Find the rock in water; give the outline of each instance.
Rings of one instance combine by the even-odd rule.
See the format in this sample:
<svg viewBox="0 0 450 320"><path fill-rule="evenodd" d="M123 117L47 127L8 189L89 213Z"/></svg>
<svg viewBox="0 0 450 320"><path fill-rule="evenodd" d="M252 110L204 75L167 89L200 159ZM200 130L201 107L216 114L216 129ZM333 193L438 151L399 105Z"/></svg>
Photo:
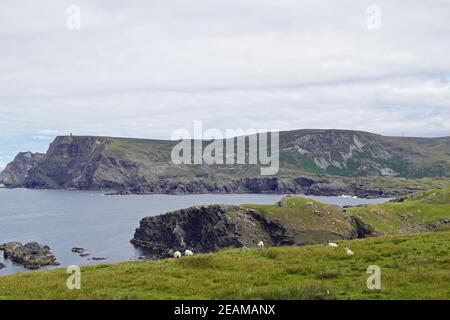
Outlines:
<svg viewBox="0 0 450 320"><path fill-rule="evenodd" d="M2 263L0 263L0 270L4 268L6 266Z"/></svg>
<svg viewBox="0 0 450 320"><path fill-rule="evenodd" d="M50 247L40 244L36 242L31 242L24 245L15 246L12 250L9 251L8 256L13 262L19 263L30 269L36 269L43 266L50 265L56 265L60 264L56 260L56 258L50 250Z"/></svg>
<svg viewBox="0 0 450 320"><path fill-rule="evenodd" d="M70 250L74 253L80 253L80 254L84 253L85 249L80 247L74 247Z"/></svg>
<svg viewBox="0 0 450 320"><path fill-rule="evenodd" d="M14 250L15 249L21 246L22 246L22 244L18 242L7 242L9 243L0 244L0 250L3 250L4 252L4 258L9 258Z"/></svg>

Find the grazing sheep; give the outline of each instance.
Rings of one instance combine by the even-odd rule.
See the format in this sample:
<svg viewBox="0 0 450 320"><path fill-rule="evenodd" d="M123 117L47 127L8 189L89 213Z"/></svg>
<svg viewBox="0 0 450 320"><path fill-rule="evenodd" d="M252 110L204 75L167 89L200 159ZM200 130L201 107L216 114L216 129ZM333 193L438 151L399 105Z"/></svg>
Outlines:
<svg viewBox="0 0 450 320"><path fill-rule="evenodd" d="M175 251L173 255L174 258L177 259L181 258L182 255L180 251Z"/></svg>
<svg viewBox="0 0 450 320"><path fill-rule="evenodd" d="M192 256L195 254L190 250L185 250L185 256Z"/></svg>
<svg viewBox="0 0 450 320"><path fill-rule="evenodd" d="M344 249L347 255L351 256L354 255L354 252L347 247L344 248L346 249Z"/></svg>
<svg viewBox="0 0 450 320"><path fill-rule="evenodd" d="M264 248L264 242L263 241L259 241L257 245L259 249L260 248Z"/></svg>
<svg viewBox="0 0 450 320"><path fill-rule="evenodd" d="M329 247L335 248L339 246L335 243L333 243L328 240L327 239L326 245Z"/></svg>

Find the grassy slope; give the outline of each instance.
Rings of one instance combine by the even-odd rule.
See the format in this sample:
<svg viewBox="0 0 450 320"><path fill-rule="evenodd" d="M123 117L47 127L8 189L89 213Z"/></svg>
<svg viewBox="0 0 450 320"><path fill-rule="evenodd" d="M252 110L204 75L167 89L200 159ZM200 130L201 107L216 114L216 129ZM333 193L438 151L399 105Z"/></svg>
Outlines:
<svg viewBox="0 0 450 320"><path fill-rule="evenodd" d="M43 271L0 277L0 299L169 299L279 299L432 299L450 299L450 249L448 245L450 238L450 229L439 232L389 236L357 240L339 241L339 249L332 249L319 245L296 247L277 247L261 250L254 249L250 250L232 249L213 254L184 257L180 260L140 261L82 268L82 291L69 291L64 285L68 275L63 270ZM375 226L377 230L387 234L399 234L406 224L415 225L430 223L434 224L441 219L450 217L450 189L421 192L407 196L405 201L350 209L350 213L358 215ZM325 227L327 215L338 220L341 216L341 209L308 199L288 197L279 205L247 205L283 222L293 229L316 229L339 228L340 223ZM364 272L369 265L379 265L382 269L382 290L374 292L366 289L365 282L368 275ZM343 249L346 245L356 253L353 257L346 256ZM399 215L412 212L415 217L405 220ZM312 213L317 210L323 212L326 217L318 217Z"/></svg>
<svg viewBox="0 0 450 320"><path fill-rule="evenodd" d="M263 213L271 219L276 219L286 226L294 233L296 240L302 243L312 243L323 242L330 239L340 238L336 236L334 238L332 234L347 234L351 226L349 222L342 213L342 209L336 206L325 204L321 202L306 198L296 197L285 197L281 206L277 204L271 205L242 205L245 207L253 209ZM321 216L314 214L317 210Z"/></svg>
<svg viewBox="0 0 450 320"><path fill-rule="evenodd" d="M33 272L0 277L0 299L213 299L382 299L450 299L450 249L448 245L450 241L450 230L432 233L372 238L339 242L339 247L335 249L327 248L322 245L245 250L237 249L224 250L219 253L185 257L179 260L142 261L128 262L112 265L101 265L82 268L82 290L67 290L65 284L67 276L64 269ZM370 265L377 265L381 267L382 290L369 291L365 285L368 275L365 269ZM355 253L353 257L346 256L342 249L348 245Z"/></svg>
<svg viewBox="0 0 450 320"><path fill-rule="evenodd" d="M365 221L375 227L375 230L383 234L396 234L414 231L418 231L431 228L437 224L440 220L450 218L450 189L444 189L440 190L432 190L413 194L406 197L404 202L391 202L375 205L351 208L349 212L360 217Z"/></svg>

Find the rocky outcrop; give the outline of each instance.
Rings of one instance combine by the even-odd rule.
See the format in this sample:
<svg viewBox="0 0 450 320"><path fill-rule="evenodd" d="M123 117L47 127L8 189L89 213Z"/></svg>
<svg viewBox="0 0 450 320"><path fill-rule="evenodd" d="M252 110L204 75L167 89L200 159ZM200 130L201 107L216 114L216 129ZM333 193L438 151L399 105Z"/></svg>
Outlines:
<svg viewBox="0 0 450 320"><path fill-rule="evenodd" d="M141 220L140 225L131 241L133 244L150 249L155 257L163 257L171 255L173 251L189 249L199 253L212 252L227 247L255 247L260 240L270 245L293 245L295 241L285 226L278 222L270 219L256 211L235 206L219 205L211 205L209 206L197 206L168 213L163 215L145 218Z"/></svg>
<svg viewBox="0 0 450 320"><path fill-rule="evenodd" d="M44 155L40 153L20 152L15 158L12 162L8 164L4 170L0 174L0 184L10 187L14 187L23 186L25 180L28 175L28 172L37 165L38 162L42 159Z"/></svg>
<svg viewBox="0 0 450 320"><path fill-rule="evenodd" d="M10 259L10 260L23 265L27 268L32 269L36 269L48 265L57 265L59 264L48 246L44 245L34 242L27 243L23 245L17 242L11 242L0 245L0 250L4 250L4 257Z"/></svg>
<svg viewBox="0 0 450 320"><path fill-rule="evenodd" d="M351 215L352 222L359 238L363 238L367 237L378 236L378 233L376 232L374 227L366 222L364 220L357 216L353 215L352 217Z"/></svg>
<svg viewBox="0 0 450 320"><path fill-rule="evenodd" d="M167 213L162 215L146 217L142 219L131 242L136 245L150 249L153 256L157 258L170 256L174 251L183 251L188 249L198 253L211 252L228 247L256 247L258 242L262 241L268 246L300 245L324 243L328 240L341 240L374 235L374 231L362 221L354 220L347 210L340 207L305 198L287 195L273 205L256 206L251 204L243 206L218 205L196 206Z"/></svg>

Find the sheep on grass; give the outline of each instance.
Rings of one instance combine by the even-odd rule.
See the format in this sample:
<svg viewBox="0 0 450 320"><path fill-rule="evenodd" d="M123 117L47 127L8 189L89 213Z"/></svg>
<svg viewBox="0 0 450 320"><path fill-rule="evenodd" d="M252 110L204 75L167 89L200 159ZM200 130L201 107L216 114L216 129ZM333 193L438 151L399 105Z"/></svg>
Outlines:
<svg viewBox="0 0 450 320"><path fill-rule="evenodd" d="M351 256L354 255L354 252L347 247L344 248L346 249L344 249L347 255Z"/></svg>
<svg viewBox="0 0 450 320"><path fill-rule="evenodd" d="M327 239L326 245L329 247L335 248L339 246L335 243L331 242L328 240Z"/></svg>

